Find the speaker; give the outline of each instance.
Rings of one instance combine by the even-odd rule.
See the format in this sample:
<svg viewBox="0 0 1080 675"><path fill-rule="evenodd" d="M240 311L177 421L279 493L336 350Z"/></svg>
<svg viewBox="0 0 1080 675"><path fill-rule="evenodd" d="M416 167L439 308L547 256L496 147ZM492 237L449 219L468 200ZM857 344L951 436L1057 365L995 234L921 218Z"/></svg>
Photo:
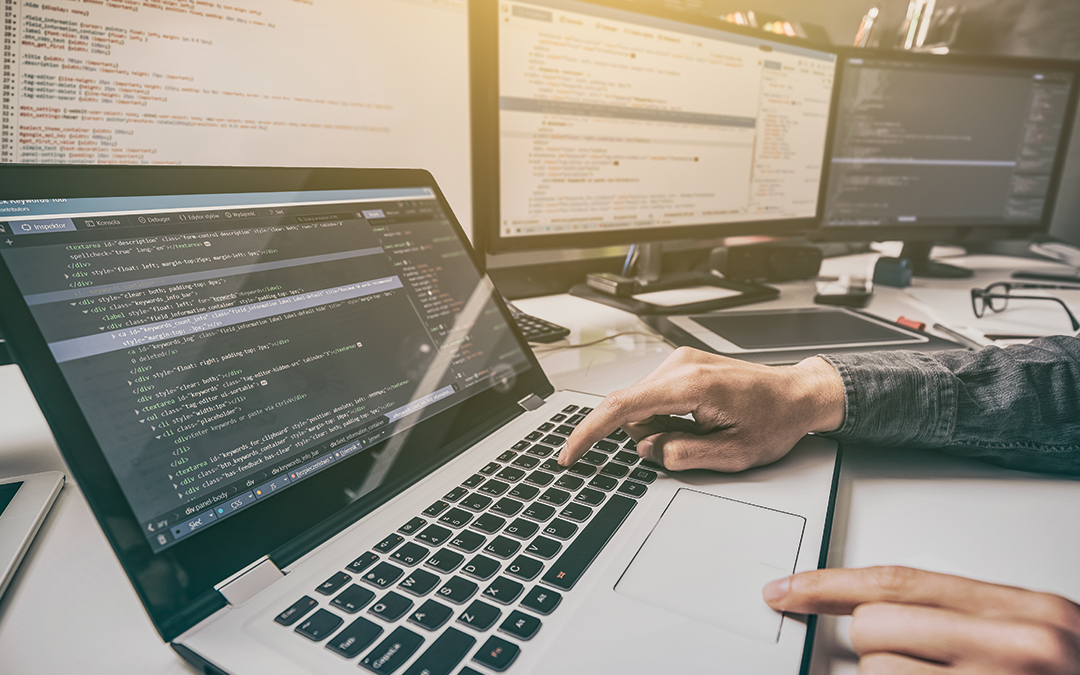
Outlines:
<svg viewBox="0 0 1080 675"><path fill-rule="evenodd" d="M757 244L753 245L717 248L710 257L711 267L731 280L754 282L779 282L814 278L819 274L822 258L822 251L814 246L787 244Z"/></svg>

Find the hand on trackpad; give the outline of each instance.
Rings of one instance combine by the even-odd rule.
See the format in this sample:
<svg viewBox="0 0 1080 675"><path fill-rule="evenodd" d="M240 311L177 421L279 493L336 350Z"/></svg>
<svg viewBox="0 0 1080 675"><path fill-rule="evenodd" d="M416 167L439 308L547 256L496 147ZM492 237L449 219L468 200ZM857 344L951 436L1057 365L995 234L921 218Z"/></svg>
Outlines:
<svg viewBox="0 0 1080 675"><path fill-rule="evenodd" d="M678 491L661 518L614 588L617 593L755 639L770 642L778 641L782 616L767 606L762 598L762 588L768 581L793 573L806 521L803 517L683 488Z"/></svg>

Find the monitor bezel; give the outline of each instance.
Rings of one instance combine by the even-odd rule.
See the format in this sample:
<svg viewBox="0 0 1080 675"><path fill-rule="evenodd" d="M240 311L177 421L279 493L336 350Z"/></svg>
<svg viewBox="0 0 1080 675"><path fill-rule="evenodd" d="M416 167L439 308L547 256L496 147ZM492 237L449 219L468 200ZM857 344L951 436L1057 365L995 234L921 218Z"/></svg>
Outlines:
<svg viewBox="0 0 1080 675"><path fill-rule="evenodd" d="M498 6L502 0L471 0L469 4L471 113L473 194L473 240L480 253L493 254L532 250L578 249L680 240L716 240L728 237L757 235L771 237L796 236L808 233L817 227L823 212L825 180L819 182L815 215L799 218L710 223L600 232L504 237L500 233L501 209L498 38ZM583 3L621 10L778 44L837 55L835 47L766 32L703 15L625 3L576 0ZM834 108L830 106L822 157L823 169L831 143L832 119ZM833 92L835 96L837 78L834 70Z"/></svg>
<svg viewBox="0 0 1080 675"><path fill-rule="evenodd" d="M13 355L50 426L64 459L161 637L169 641L225 605L225 599L213 586L266 555L281 569L467 449L472 443L524 411L516 402L534 394L544 397L555 391L517 329L511 329L525 357L524 369L503 393L490 388L413 427L390 477L378 488L350 502L342 496L357 483L356 472L371 453L364 451L338 465L342 470L320 472L265 501L157 553L152 550L104 454L7 267L0 258L0 328L7 337ZM372 188L431 187L450 219L454 231L475 265L477 257L432 176L422 169L331 169L164 166L18 165L0 165L0 200L156 195L278 192ZM492 298L509 326L514 321L495 291ZM374 451L388 444L389 440L371 447ZM261 525L273 521L273 529Z"/></svg>
<svg viewBox="0 0 1080 675"><path fill-rule="evenodd" d="M813 241L849 241L866 242L902 240L912 242L957 244L1024 239L1049 231L1052 222L1073 130L1080 91L1080 61L997 55L939 54L893 50L848 47L838 49L838 65L831 108L829 138L822 182L823 190L819 207L819 227L808 235ZM851 58L871 59L913 64L932 63L947 66L966 66L1023 70L1061 70L1073 73L1073 84L1066 107L1062 133L1040 222L1035 224L909 224L862 226L826 225L824 219L832 168L841 96Z"/></svg>

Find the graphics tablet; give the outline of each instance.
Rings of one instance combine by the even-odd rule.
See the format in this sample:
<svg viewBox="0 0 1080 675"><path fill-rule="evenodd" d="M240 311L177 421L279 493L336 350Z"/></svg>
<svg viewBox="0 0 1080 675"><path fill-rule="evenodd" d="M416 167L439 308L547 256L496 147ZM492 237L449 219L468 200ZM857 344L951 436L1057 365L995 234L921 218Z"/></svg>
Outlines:
<svg viewBox="0 0 1080 675"><path fill-rule="evenodd" d="M64 483L64 474L57 472L46 472L37 474L0 479L0 595L1 597L16 569Z"/></svg>

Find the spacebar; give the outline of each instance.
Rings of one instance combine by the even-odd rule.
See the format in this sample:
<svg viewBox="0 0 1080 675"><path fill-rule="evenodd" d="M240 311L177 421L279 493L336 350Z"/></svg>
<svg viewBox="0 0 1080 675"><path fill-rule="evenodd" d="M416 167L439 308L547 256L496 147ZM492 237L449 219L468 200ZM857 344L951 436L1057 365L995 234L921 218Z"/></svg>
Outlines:
<svg viewBox="0 0 1080 675"><path fill-rule="evenodd" d="M573 587L616 531L636 504L635 500L617 494L612 496L542 578L543 582L567 591Z"/></svg>

